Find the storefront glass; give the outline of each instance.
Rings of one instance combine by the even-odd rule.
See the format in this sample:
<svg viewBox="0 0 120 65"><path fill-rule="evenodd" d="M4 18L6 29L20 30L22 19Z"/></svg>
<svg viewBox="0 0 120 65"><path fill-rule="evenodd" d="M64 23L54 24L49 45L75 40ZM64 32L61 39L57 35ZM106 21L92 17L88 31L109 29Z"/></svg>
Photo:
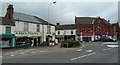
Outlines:
<svg viewBox="0 0 120 65"><path fill-rule="evenodd" d="M15 39L14 35L2 35L2 38L0 42L1 42L0 47L3 48L14 47L15 45Z"/></svg>

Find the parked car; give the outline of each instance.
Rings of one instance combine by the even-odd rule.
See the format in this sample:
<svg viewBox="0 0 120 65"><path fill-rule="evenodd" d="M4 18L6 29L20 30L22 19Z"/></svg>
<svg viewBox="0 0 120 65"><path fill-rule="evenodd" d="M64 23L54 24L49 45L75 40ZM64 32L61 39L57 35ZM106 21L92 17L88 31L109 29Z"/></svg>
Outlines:
<svg viewBox="0 0 120 65"><path fill-rule="evenodd" d="M111 38L107 37L103 37L102 36L101 41L106 42L116 42L116 39Z"/></svg>

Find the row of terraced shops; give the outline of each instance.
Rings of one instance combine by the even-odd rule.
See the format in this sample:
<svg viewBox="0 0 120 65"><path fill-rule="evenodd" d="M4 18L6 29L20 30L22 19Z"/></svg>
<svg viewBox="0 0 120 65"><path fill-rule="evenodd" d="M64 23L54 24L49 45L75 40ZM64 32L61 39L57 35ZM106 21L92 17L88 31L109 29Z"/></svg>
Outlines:
<svg viewBox="0 0 120 65"><path fill-rule="evenodd" d="M41 46L44 41L54 41L55 37L55 25L54 25L36 16L34 16L27 14L16 12L14 12L14 10L13 5L10 4L7 9L7 11L5 17L0 17L0 32L1 42L0 40L1 44L0 47L3 48L17 47L18 48L25 47L26 40L29 44L28 47L33 46L31 47ZM49 23L49 25L47 24Z"/></svg>

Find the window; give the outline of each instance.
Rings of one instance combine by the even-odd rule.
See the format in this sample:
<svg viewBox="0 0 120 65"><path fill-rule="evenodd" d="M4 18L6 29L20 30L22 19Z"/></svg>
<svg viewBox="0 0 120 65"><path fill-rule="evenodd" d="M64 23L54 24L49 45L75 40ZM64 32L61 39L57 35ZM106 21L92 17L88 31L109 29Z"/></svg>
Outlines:
<svg viewBox="0 0 120 65"><path fill-rule="evenodd" d="M51 32L51 26L49 25L47 25L47 33L50 34Z"/></svg>
<svg viewBox="0 0 120 65"><path fill-rule="evenodd" d="M102 29L99 25L97 28L97 32L101 32Z"/></svg>
<svg viewBox="0 0 120 65"><path fill-rule="evenodd" d="M24 23L24 31L29 31L29 24L28 23Z"/></svg>
<svg viewBox="0 0 120 65"><path fill-rule="evenodd" d="M88 32L91 32L91 28L88 28Z"/></svg>
<svg viewBox="0 0 120 65"><path fill-rule="evenodd" d="M73 34L73 31L71 31L71 34Z"/></svg>
<svg viewBox="0 0 120 65"><path fill-rule="evenodd" d="M6 27L6 33L11 33L11 27Z"/></svg>
<svg viewBox="0 0 120 65"><path fill-rule="evenodd" d="M58 34L60 34L60 31L58 31Z"/></svg>
<svg viewBox="0 0 120 65"><path fill-rule="evenodd" d="M84 26L83 31L84 32L86 32L86 28Z"/></svg>
<svg viewBox="0 0 120 65"><path fill-rule="evenodd" d="M98 23L101 23L103 21L99 20Z"/></svg>
<svg viewBox="0 0 120 65"><path fill-rule="evenodd" d="M37 28L37 32L40 32L40 25L37 25L37 26L36 30Z"/></svg>
<svg viewBox="0 0 120 65"><path fill-rule="evenodd" d="M103 26L102 31L103 32L105 32L105 28Z"/></svg>

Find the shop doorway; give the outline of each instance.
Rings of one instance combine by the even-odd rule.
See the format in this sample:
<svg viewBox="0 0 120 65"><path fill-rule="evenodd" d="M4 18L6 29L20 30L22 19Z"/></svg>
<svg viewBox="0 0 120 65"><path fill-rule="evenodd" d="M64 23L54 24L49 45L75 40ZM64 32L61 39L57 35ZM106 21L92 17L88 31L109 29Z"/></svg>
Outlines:
<svg viewBox="0 0 120 65"><path fill-rule="evenodd" d="M87 42L91 41L91 37L83 37L83 41Z"/></svg>
<svg viewBox="0 0 120 65"><path fill-rule="evenodd" d="M38 45L42 44L42 37L38 37L38 42L37 40Z"/></svg>
<svg viewBox="0 0 120 65"><path fill-rule="evenodd" d="M34 40L34 45L36 48L37 44L37 38L32 39Z"/></svg>

